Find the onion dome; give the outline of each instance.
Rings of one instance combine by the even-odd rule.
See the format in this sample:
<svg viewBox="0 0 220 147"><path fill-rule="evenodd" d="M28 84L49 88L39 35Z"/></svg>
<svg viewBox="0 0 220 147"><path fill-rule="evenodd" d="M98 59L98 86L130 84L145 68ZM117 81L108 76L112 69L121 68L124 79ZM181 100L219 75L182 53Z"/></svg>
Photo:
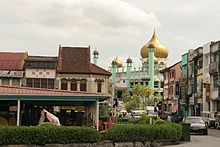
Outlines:
<svg viewBox="0 0 220 147"><path fill-rule="evenodd" d="M133 63L132 59L130 57L128 58L126 63Z"/></svg>
<svg viewBox="0 0 220 147"><path fill-rule="evenodd" d="M117 56L115 60L116 66L117 67L119 68L122 67L122 62Z"/></svg>
<svg viewBox="0 0 220 147"><path fill-rule="evenodd" d="M159 61L158 58L154 57L154 64L158 64Z"/></svg>
<svg viewBox="0 0 220 147"><path fill-rule="evenodd" d="M94 50L93 55L97 55L98 57L99 53L97 50L96 50Z"/></svg>
<svg viewBox="0 0 220 147"><path fill-rule="evenodd" d="M111 66L116 66L116 60L114 59L111 64L113 65Z"/></svg>
<svg viewBox="0 0 220 147"><path fill-rule="evenodd" d="M168 54L168 48L167 48L160 43L157 38L157 36L155 32L155 30L151 39L148 43L143 46L140 52L142 58L148 58L149 46L151 44L153 44L155 48L154 51L154 53L155 57L160 58L167 58Z"/></svg>

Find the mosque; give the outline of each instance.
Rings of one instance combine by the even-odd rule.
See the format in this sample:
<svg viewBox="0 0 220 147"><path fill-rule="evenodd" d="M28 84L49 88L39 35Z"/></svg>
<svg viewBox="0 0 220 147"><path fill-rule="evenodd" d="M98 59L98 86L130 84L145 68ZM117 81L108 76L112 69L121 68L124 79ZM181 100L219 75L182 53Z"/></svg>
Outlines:
<svg viewBox="0 0 220 147"><path fill-rule="evenodd" d="M141 57L140 62L141 60L141 65L140 67L136 67L133 63L132 59L129 57L124 65L122 61L121 61L119 57L117 57L112 61L111 68L112 75L113 95L114 101L119 102L119 106L121 104L120 103L123 99L123 93L134 85L138 84L149 86L153 88L154 88L155 93L161 94L162 96L163 89L162 84L163 86L163 75L158 71L165 69L167 66L167 60L169 49L167 48L158 41L158 37L155 31L155 29L152 36L152 38L141 48L140 53Z"/></svg>

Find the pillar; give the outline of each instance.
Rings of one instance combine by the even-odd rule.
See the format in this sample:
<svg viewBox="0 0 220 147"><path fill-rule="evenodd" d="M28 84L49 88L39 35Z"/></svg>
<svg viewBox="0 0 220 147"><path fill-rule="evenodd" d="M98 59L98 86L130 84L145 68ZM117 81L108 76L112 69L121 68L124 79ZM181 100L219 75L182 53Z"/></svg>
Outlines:
<svg viewBox="0 0 220 147"><path fill-rule="evenodd" d="M98 132L99 130L99 101L97 99L96 104L96 126Z"/></svg>
<svg viewBox="0 0 220 147"><path fill-rule="evenodd" d="M148 49L149 47L149 56L148 57L149 61L148 64L149 62L148 68L149 66L149 71L148 71L150 79L149 86L152 88L154 88L154 48L155 48L153 44L149 44Z"/></svg>
<svg viewBox="0 0 220 147"><path fill-rule="evenodd" d="M17 126L21 125L20 124L20 100L18 100L17 103Z"/></svg>
<svg viewBox="0 0 220 147"><path fill-rule="evenodd" d="M126 75L127 73L126 81L126 85L129 91L130 89L130 83L131 75L132 63L127 63L127 69L126 73L127 71Z"/></svg>

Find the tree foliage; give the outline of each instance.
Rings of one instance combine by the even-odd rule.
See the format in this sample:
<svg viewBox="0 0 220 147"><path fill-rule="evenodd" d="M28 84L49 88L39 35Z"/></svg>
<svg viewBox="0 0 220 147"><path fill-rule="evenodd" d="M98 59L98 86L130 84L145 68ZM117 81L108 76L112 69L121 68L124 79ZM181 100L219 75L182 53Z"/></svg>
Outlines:
<svg viewBox="0 0 220 147"><path fill-rule="evenodd" d="M125 107L128 112L129 112L133 109L138 109L140 107L141 103L142 102L142 105L145 106L150 106L154 105L155 102L159 102L162 98L162 96L158 94L154 94L153 96L153 89L151 87L142 85L141 84L137 84L132 87L130 92L128 91L125 92L123 96L124 98ZM143 100L141 102L141 97Z"/></svg>

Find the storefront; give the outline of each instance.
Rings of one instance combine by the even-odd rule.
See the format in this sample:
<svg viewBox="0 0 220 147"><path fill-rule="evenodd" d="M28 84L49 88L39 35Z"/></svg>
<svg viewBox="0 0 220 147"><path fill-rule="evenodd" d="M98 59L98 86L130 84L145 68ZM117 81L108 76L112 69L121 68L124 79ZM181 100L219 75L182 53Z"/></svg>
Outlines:
<svg viewBox="0 0 220 147"><path fill-rule="evenodd" d="M96 126L98 129L99 111L99 102L100 102L109 98L109 95L91 93L66 91L56 90L40 89L24 87L16 87L0 86L0 100L2 106L0 110L0 123L7 125L38 125L39 118L42 110L45 109L57 116L59 118L62 125L76 125L80 126L83 125Z"/></svg>

